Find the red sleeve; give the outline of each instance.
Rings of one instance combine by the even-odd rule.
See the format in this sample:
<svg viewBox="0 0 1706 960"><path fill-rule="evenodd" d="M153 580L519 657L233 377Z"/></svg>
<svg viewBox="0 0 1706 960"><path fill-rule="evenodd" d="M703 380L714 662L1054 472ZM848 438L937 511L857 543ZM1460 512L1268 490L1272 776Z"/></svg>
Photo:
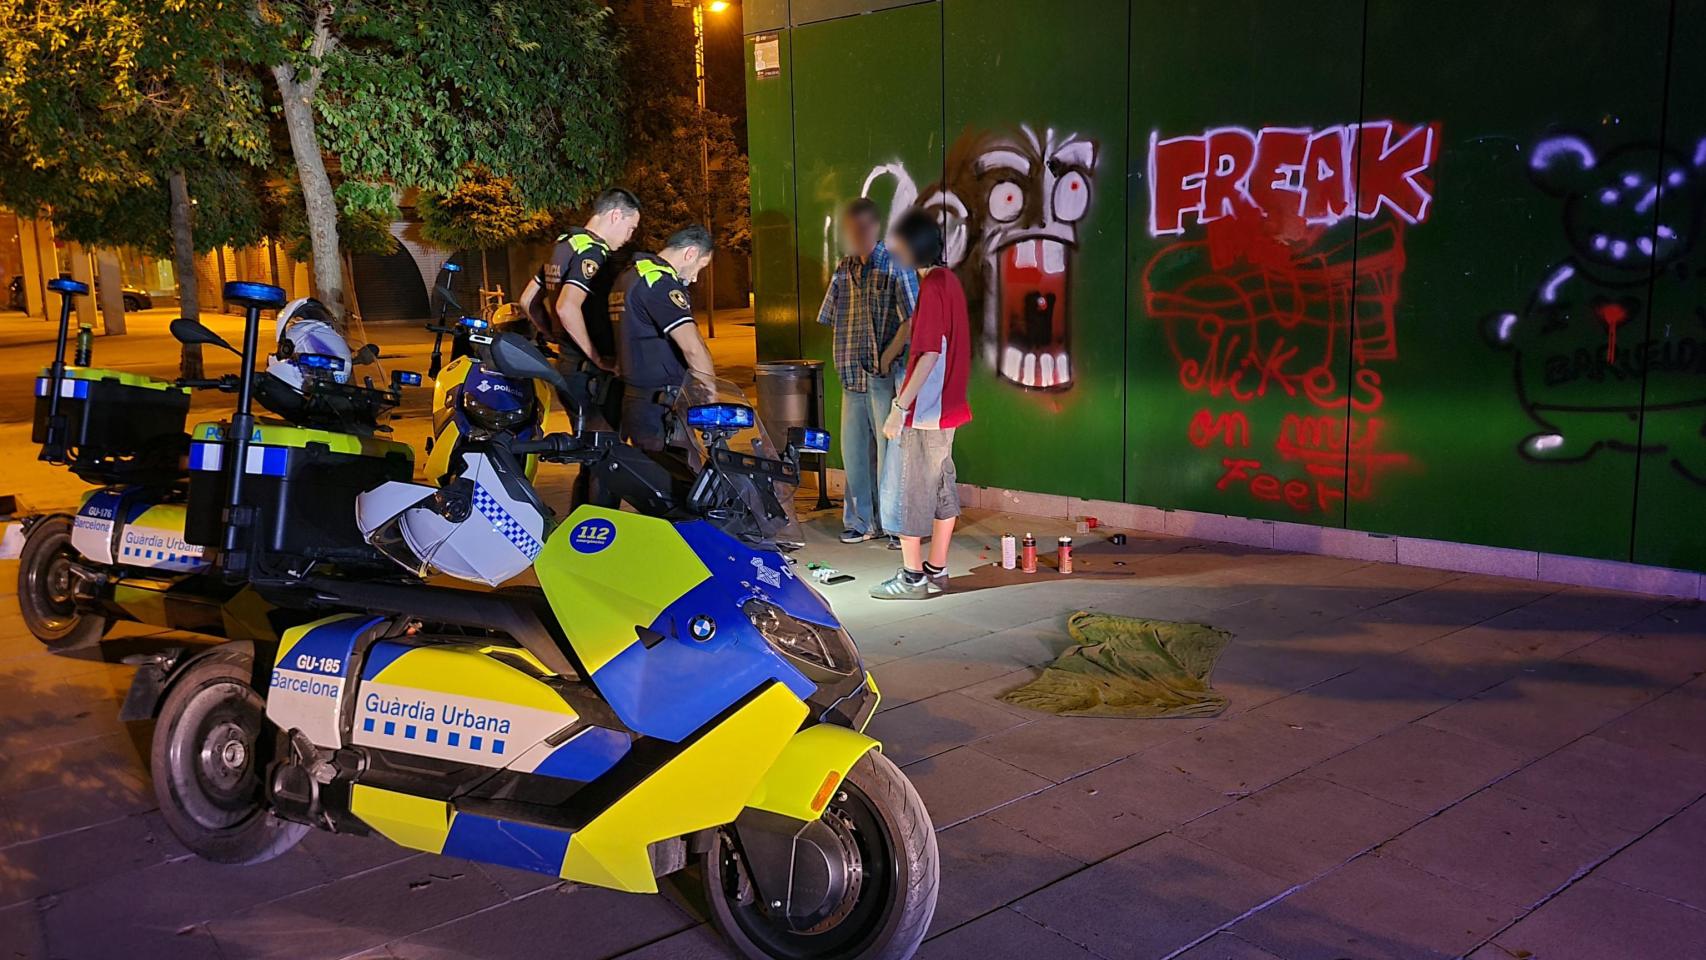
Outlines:
<svg viewBox="0 0 1706 960"><path fill-rule="evenodd" d="M950 312L943 300L940 283L926 283L920 293L919 301L912 320L909 349L914 356L924 353L940 353L943 339L948 333L948 326L951 321Z"/></svg>

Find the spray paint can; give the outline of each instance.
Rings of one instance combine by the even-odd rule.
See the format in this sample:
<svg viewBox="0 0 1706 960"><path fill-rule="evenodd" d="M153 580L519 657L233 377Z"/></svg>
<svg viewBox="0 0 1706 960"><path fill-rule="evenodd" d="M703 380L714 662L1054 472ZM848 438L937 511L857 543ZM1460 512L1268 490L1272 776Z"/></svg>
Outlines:
<svg viewBox="0 0 1706 960"><path fill-rule="evenodd" d="M1072 558L1072 537L1062 536L1057 540L1058 558L1058 572L1064 575L1073 573Z"/></svg>
<svg viewBox="0 0 1706 960"><path fill-rule="evenodd" d="M1037 560L1036 539L1030 532L1024 536L1022 543L1022 572L1030 574L1037 572Z"/></svg>
<svg viewBox="0 0 1706 960"><path fill-rule="evenodd" d="M87 367L92 361L93 333L91 324L81 324L77 332L73 364L79 367Z"/></svg>
<svg viewBox="0 0 1706 960"><path fill-rule="evenodd" d="M1015 569L1017 562L1017 541L1014 535L1005 532L1000 538L1001 558L1001 568L1008 570Z"/></svg>

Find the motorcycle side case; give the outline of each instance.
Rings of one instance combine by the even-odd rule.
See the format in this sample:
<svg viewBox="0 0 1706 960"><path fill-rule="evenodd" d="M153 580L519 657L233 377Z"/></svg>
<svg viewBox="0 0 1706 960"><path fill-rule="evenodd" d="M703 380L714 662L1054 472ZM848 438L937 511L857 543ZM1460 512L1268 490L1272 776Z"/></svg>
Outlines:
<svg viewBox="0 0 1706 960"><path fill-rule="evenodd" d="M364 541L350 506L358 494L387 481L408 481L412 475L412 450L404 443L276 423L257 424L249 446L243 487L245 504L257 508L260 520L255 548L267 555L342 563L390 565ZM223 464L226 423L200 423L192 430L190 454L189 519L185 539L194 544L219 546L222 534L222 519L227 487Z"/></svg>

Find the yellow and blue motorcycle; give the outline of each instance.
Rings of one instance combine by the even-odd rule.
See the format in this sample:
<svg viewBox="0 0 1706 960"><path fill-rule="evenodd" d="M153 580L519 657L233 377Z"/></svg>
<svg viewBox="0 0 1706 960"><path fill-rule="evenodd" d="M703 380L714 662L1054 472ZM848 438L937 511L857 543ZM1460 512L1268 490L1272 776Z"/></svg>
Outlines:
<svg viewBox="0 0 1706 960"><path fill-rule="evenodd" d="M827 434L800 431L778 452L744 402L696 402L688 389L678 415L696 439L679 463L664 464L599 432L523 439L501 431L462 444L461 463L437 484L387 483L363 495L359 522L371 543L417 575L454 572L466 579L494 580L516 563L531 567L539 585L479 591L435 584L317 577L254 584L277 604L324 615L286 631L280 643L228 643L199 655L145 664L131 693L132 716L159 713L151 761L162 814L176 836L200 856L227 863L256 863L284 852L311 828L383 836L411 848L513 867L618 890L651 894L664 876L696 873L714 922L741 955L756 958L908 958L927 931L938 891L938 859L932 824L914 788L864 731L880 696L851 639L821 595L795 575L782 547L796 539L785 490L798 481L798 453L827 446ZM557 524L531 487L523 464L528 456L600 470L638 512L583 505ZM559 373L523 339L498 336L489 357L503 375L561 386Z"/></svg>

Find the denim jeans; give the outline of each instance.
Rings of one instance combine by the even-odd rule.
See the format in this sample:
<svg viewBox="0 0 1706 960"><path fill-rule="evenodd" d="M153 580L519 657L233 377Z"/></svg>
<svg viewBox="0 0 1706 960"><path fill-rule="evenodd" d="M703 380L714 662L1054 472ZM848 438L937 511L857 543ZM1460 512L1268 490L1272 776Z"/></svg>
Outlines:
<svg viewBox="0 0 1706 960"><path fill-rule="evenodd" d="M845 474L844 527L862 533L881 533L878 512L878 486L886 442L882 435L882 427L889 414L896 391L897 379L895 374L903 369L897 363L887 376L870 375L866 392L843 391L840 436Z"/></svg>

